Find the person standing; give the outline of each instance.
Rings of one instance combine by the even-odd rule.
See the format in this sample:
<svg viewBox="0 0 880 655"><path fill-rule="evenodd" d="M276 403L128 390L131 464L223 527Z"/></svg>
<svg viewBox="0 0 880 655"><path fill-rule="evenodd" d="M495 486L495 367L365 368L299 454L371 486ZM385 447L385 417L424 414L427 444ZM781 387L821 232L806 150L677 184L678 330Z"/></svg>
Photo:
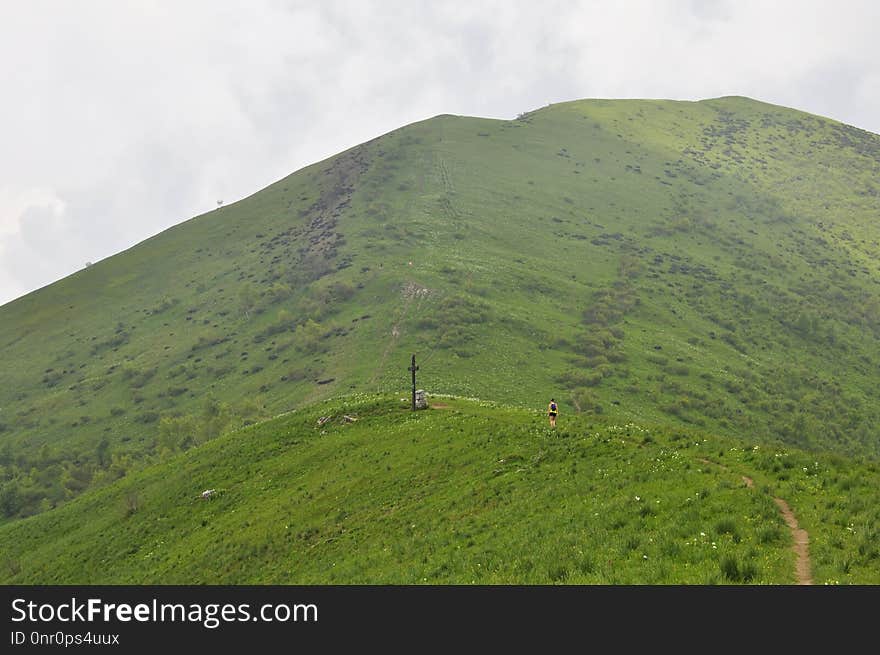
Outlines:
<svg viewBox="0 0 880 655"><path fill-rule="evenodd" d="M548 408L549 423L551 428L556 428L556 421L558 413L558 406L555 399L551 398Z"/></svg>

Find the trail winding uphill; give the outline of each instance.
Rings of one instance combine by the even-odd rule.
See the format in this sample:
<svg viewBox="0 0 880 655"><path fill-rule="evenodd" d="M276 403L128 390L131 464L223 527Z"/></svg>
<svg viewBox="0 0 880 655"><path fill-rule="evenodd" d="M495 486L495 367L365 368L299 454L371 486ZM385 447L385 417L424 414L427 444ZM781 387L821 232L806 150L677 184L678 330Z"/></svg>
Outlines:
<svg viewBox="0 0 880 655"><path fill-rule="evenodd" d="M782 515L792 534L793 542L793 549L796 555L796 565L795 572L798 585L813 585L809 552L809 536L806 530L800 528L792 510L785 500L777 497L773 497L774 502L779 508ZM750 477L742 476L742 480L748 488L754 488L754 482ZM700 459L701 462L718 466L724 470L729 470L725 466L707 459Z"/></svg>
<svg viewBox="0 0 880 655"><path fill-rule="evenodd" d="M799 528L797 521L792 511L784 499L778 498L774 498L775 502L780 509L786 522L792 533L794 543L793 547L797 556L796 570L797 580L798 584L807 585L813 584L809 554L808 543L809 538L806 530Z"/></svg>

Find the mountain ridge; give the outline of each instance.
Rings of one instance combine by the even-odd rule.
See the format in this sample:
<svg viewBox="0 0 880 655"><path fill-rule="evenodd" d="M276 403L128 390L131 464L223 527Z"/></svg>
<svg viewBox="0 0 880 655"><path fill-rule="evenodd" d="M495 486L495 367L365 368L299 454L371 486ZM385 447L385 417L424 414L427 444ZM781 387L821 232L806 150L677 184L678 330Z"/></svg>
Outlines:
<svg viewBox="0 0 880 655"><path fill-rule="evenodd" d="M626 420L670 423L842 454L877 456L880 409L871 391L880 323L876 227L880 137L812 114L734 96L699 101L579 100L549 105L508 120L440 115L399 128L286 176L238 202L195 217L45 288L0 307L0 351L9 365L0 375L0 426L3 510L8 518L42 511L137 468L139 463L213 439L224 430L352 391L392 392L405 385L409 355L418 352L425 386L432 392L484 397L531 408L556 394L566 411L614 415Z"/></svg>

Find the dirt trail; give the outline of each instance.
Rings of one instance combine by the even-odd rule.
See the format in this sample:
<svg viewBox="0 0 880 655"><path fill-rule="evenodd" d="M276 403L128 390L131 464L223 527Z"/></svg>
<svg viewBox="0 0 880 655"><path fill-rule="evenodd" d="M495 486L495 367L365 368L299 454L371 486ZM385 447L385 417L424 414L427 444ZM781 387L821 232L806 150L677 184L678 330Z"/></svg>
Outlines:
<svg viewBox="0 0 880 655"><path fill-rule="evenodd" d="M812 585L813 581L811 573L811 567L808 544L809 536L806 530L800 528L792 510L784 499L773 497L774 502L779 508L782 515L792 534L793 540L793 549L796 554L796 577L798 585ZM746 476L741 476L743 481L748 488L754 488L754 483L752 479ZM719 466L723 470L729 470L724 465L701 458L702 463Z"/></svg>
<svg viewBox="0 0 880 655"><path fill-rule="evenodd" d="M800 528L792 511L784 499L774 497L774 501L780 509L783 516L792 533L794 544L793 548L797 556L796 571L798 584L803 585L812 585L813 581L811 573L811 568L808 549L808 534L806 530Z"/></svg>
<svg viewBox="0 0 880 655"><path fill-rule="evenodd" d="M392 327L389 339L371 378L368 384L372 385L376 383L384 371L386 363L391 352L395 346L400 335L400 327L406 319L415 300L420 300L428 296L431 292L428 288L423 287L412 281L408 281L401 289L401 299L392 322Z"/></svg>
<svg viewBox="0 0 880 655"><path fill-rule="evenodd" d="M399 336L399 323L400 319L398 317L393 324L391 334L388 342L381 356L372 376L369 381L369 385L374 385L384 371L389 355L395 344Z"/></svg>

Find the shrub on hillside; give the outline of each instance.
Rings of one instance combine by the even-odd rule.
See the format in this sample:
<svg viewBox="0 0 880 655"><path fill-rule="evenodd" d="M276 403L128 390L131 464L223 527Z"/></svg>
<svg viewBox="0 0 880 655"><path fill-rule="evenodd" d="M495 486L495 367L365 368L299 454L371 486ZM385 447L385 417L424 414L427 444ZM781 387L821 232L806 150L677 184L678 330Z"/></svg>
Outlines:
<svg viewBox="0 0 880 655"><path fill-rule="evenodd" d="M596 395L588 389L580 387L575 389L572 393L572 401L576 409L580 413L589 413L600 414L604 413L604 408Z"/></svg>

